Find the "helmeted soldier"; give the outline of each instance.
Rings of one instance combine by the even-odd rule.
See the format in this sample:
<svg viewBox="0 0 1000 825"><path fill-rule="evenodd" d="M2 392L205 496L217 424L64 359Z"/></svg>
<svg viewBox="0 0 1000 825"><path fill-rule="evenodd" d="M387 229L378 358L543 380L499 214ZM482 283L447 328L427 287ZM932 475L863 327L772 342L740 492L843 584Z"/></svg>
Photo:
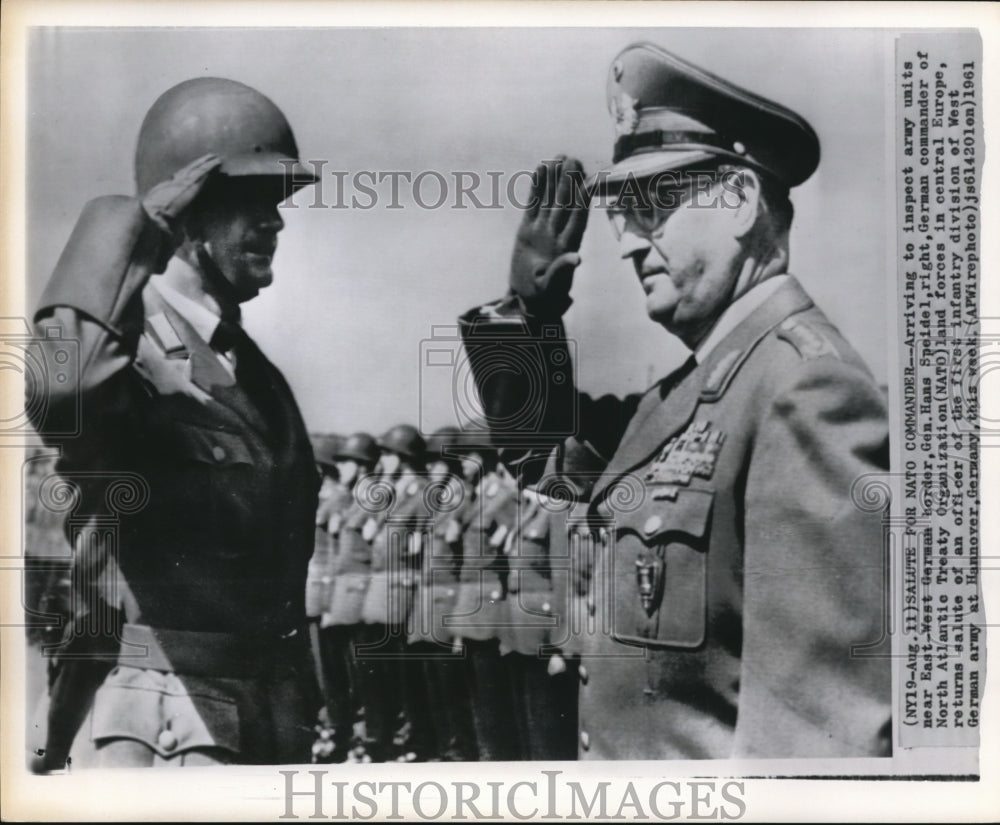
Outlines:
<svg viewBox="0 0 1000 825"><path fill-rule="evenodd" d="M789 273L790 190L808 179L819 162L819 141L806 120L780 104L751 93L648 43L627 47L614 61L608 79L608 103L615 125L614 165L589 185L612 201L608 213L646 296L647 315L678 337L692 353L687 361L642 396L595 399L576 391L567 378L562 317L587 216L581 166L568 158L541 165L513 253L509 297L461 319L470 353L478 342L516 334L519 358L537 351L537 372L546 391L533 440L507 450L504 459L517 466L570 431L588 442L608 461L595 485L587 513L597 530L604 529L587 592L601 626L610 628L583 639L589 676L581 694L581 754L589 758L669 758L883 756L889 749L889 659L867 648L882 637L882 562L879 516L852 501L852 484L865 475L887 469L887 416L882 394L867 367ZM494 378L472 363L489 420L500 426L527 395L512 372Z"/></svg>
<svg viewBox="0 0 1000 825"><path fill-rule="evenodd" d="M414 604L408 623L408 658L416 658L407 690L411 726L425 732L427 758L449 761L465 761L476 758L475 739L461 655L453 646L453 631L447 624L453 613L458 591L462 554L460 529L457 524L472 495L472 488L462 471L462 434L457 428L445 427L428 437L426 459L428 485L423 498L428 518L427 545L421 554Z"/></svg>
<svg viewBox="0 0 1000 825"><path fill-rule="evenodd" d="M318 479L310 443L295 400L283 377L239 326L240 306L270 284L278 232L284 227L276 205L314 177L301 168L293 132L277 105L258 91L230 79L200 78L178 84L156 100L142 124L135 159L136 197L101 197L86 205L41 300L35 321L39 335L79 341L82 370L71 381L45 385L48 403L35 425L47 440L63 448L59 471L89 487L117 476L142 479L149 496L120 519L116 548L106 536L76 546L77 583L97 585L83 593L81 611L92 614L102 600L115 616L102 629L96 646L76 621L61 655L61 671L53 687L45 768L60 768L82 716L93 706L88 732L100 765L150 765L301 762L308 759L316 694L305 629L305 576L313 545ZM82 416L78 436L63 440L46 437L79 402ZM96 496L85 490L80 501L100 519Z"/></svg>
<svg viewBox="0 0 1000 825"><path fill-rule="evenodd" d="M314 551L307 570L305 605L307 618L317 621L329 602L332 590L334 556L331 537L328 531L328 524L332 514L343 509L350 501L350 490L341 483L333 456L342 439L338 435L326 435L313 440L313 450L317 466L321 475L321 484L318 494Z"/></svg>
<svg viewBox="0 0 1000 825"><path fill-rule="evenodd" d="M348 578L340 592L349 602L340 610L337 600L337 583L342 566L353 567L353 557L342 564L341 552L348 553L347 541L340 538L357 529L355 525L347 527L355 511L355 491L371 477L380 454L376 441L369 433L359 432L333 442L316 457L320 464L336 473L337 481L325 500L321 489L317 523L318 542L326 541L331 557L325 572L330 582L320 590L325 599L320 606L319 629L320 663L332 752L324 756L325 761L338 762L346 760L352 740L354 719L361 700L352 648L357 635L359 616L352 611L351 605L361 605L355 594L356 581Z"/></svg>
<svg viewBox="0 0 1000 825"><path fill-rule="evenodd" d="M580 518L579 506L586 501L603 463L594 450L572 438L551 453L540 477L535 473L522 489L519 517L505 544L509 574L504 618L499 630L502 643L510 652L504 657L512 685L522 760L575 760L577 752L579 651L587 628L574 587L589 575L588 543L591 539L589 520Z"/></svg>
<svg viewBox="0 0 1000 825"><path fill-rule="evenodd" d="M455 636L454 645L465 653L467 690L472 708L479 759L485 761L518 759L520 754L516 725L512 724L515 704L500 642L500 629L505 613L503 602L507 581L507 562L504 550L506 541L517 520L518 494L516 482L496 461L496 452L491 448L481 448L482 472L469 503L464 509L458 531L462 540L462 561L458 591L451 623Z"/></svg>
<svg viewBox="0 0 1000 825"><path fill-rule="evenodd" d="M423 503L423 493L427 483L423 468L426 443L415 427L402 423L391 428L379 438L381 479L391 503L372 541L371 581L362 606L362 644L356 645L356 655L364 689L368 749L373 761L385 761L405 755L408 751L396 747L399 720L406 718L405 659L406 625L412 604L428 520Z"/></svg>

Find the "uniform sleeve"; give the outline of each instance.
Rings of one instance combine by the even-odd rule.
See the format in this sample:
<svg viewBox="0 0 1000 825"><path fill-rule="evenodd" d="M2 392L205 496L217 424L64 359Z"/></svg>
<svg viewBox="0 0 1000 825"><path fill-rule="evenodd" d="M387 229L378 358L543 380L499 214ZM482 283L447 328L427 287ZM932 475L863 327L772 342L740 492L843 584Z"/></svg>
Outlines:
<svg viewBox="0 0 1000 825"><path fill-rule="evenodd" d="M29 387L27 408L40 435L88 430L88 425L108 424L115 415L126 411L132 388L123 370L133 361L143 326L141 291L151 274L162 269L166 246L162 232L150 220L138 200L124 197L103 197L87 203L47 285L35 317L35 332L42 346L56 348L63 342L70 342L75 353L68 370L47 370L40 384ZM40 398L30 398L30 393L40 393Z"/></svg>
<svg viewBox="0 0 1000 825"><path fill-rule="evenodd" d="M740 712L736 727L735 756L886 756L890 749L890 659L860 655L852 646L872 645L883 637L884 560L879 513L864 512L852 500L852 484L863 475L888 470L888 434L885 401L869 375L857 367L830 356L803 363L785 389L772 398L762 415L747 476L745 502L744 614ZM876 653L888 656L887 644Z"/></svg>
<svg viewBox="0 0 1000 825"><path fill-rule="evenodd" d="M458 320L469 365L488 420L496 422L512 422L509 429L493 431L492 435L500 446L500 458L524 484L538 481L550 452L570 436L586 442L607 461L613 454L638 404L639 395L622 399L609 395L596 399L578 391L573 380L574 370L562 320L541 319L525 314L517 304L501 303L472 309Z"/></svg>

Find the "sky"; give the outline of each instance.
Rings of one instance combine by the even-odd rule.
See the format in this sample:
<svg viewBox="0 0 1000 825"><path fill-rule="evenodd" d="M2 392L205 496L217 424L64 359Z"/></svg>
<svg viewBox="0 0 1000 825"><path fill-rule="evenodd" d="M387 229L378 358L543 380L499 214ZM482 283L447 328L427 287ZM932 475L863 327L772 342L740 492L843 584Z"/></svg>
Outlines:
<svg viewBox="0 0 1000 825"><path fill-rule="evenodd" d="M886 379L886 224L885 61L887 35L875 29L433 29L44 29L32 32L28 54L27 301L33 308L84 203L97 195L134 193L132 162L139 126L152 101L174 84L195 76L222 76L245 82L271 97L291 122L303 159L324 164L322 189L301 191L281 212L286 225L279 238L274 285L243 307L246 328L288 378L311 431L380 431L405 420L429 430L454 421L454 370L440 363L427 364L427 350L456 349L453 325L459 313L503 294L515 232L522 214L507 197L507 185L523 201L526 174L541 160L563 152L580 158L589 173L609 165L614 135L605 100L606 73L616 53L632 42L646 39L754 92L773 98L807 118L821 139L821 162L816 174L791 194L797 211L791 237L791 270L859 352L882 384ZM605 215L592 210L565 324L575 344L578 385L589 392L639 392L667 371L679 353L677 341L645 316L642 292L629 262L620 259ZM483 184L474 190L485 209L457 194L456 174L478 175ZM402 181L392 209L391 172L422 176L417 195ZM351 182L358 178L377 192L373 208L334 208L339 201L367 206L373 200ZM434 209L442 176L447 185L447 202ZM492 179L500 182L500 198L491 198Z"/></svg>

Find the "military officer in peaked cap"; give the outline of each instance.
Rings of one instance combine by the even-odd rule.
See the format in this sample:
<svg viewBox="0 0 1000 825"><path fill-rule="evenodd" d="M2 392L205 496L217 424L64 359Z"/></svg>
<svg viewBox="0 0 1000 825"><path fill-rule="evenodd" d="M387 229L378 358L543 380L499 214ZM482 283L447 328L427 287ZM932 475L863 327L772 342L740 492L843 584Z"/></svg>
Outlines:
<svg viewBox="0 0 1000 825"><path fill-rule="evenodd" d="M879 756L890 752L889 659L870 655L883 630L880 515L865 511L852 500L852 484L888 468L886 403L867 367L789 272L790 189L806 181L819 163L819 139L806 121L791 110L721 79L652 44L634 44L621 52L610 67L607 96L615 127L614 165L591 180L590 191L605 199L623 258L630 260L646 299L646 313L689 347L689 359L639 397L591 399L565 381L549 380L534 446L518 450L509 442L502 459L516 468L566 431L566 420L579 421L577 434L608 461L592 491L587 512L602 527L587 598L590 611L607 618L610 631L583 640L580 755L600 759ZM467 344L513 334L516 341L547 335L536 366L551 379L578 250L587 217L586 193L574 184L583 172L575 160L561 159L538 167L534 187L536 198L518 230L507 298L468 313L460 319ZM489 420L503 423L526 394L514 375L477 372Z"/></svg>

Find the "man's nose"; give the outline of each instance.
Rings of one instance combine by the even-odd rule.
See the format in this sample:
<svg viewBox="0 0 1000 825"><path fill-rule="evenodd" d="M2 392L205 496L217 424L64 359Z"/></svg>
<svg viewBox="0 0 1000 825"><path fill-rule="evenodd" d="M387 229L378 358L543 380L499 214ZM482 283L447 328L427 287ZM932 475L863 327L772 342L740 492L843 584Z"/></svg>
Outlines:
<svg viewBox="0 0 1000 825"><path fill-rule="evenodd" d="M649 240L626 225L619 239L619 250L620 254L623 259L631 258L636 265L640 265L648 254L651 248Z"/></svg>
<svg viewBox="0 0 1000 825"><path fill-rule="evenodd" d="M276 233L281 231L285 224L281 216L277 206L267 208L261 217L260 224L262 229Z"/></svg>

